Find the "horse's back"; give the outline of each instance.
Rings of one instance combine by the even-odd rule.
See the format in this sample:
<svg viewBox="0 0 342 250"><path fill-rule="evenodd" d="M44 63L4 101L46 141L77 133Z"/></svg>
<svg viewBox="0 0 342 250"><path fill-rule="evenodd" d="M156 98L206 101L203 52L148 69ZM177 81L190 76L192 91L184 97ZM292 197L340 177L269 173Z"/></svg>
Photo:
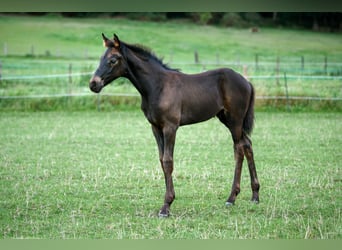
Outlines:
<svg viewBox="0 0 342 250"><path fill-rule="evenodd" d="M240 113L239 116L246 112L251 94L251 85L243 76L231 69L227 68L220 68L222 69L211 70L198 74L188 75L180 73L178 80L179 89L182 113L181 124L190 124L209 119L217 115L220 111L225 110L230 113L234 108L234 112Z"/></svg>

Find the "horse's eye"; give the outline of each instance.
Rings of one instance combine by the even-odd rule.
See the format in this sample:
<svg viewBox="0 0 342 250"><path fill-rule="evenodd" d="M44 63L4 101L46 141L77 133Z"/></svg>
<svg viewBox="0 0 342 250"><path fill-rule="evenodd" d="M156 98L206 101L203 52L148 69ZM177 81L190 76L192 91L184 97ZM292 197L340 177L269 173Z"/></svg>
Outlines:
<svg viewBox="0 0 342 250"><path fill-rule="evenodd" d="M118 61L118 59L116 58L111 58L109 61L110 66L112 66L112 67L116 65L117 65Z"/></svg>

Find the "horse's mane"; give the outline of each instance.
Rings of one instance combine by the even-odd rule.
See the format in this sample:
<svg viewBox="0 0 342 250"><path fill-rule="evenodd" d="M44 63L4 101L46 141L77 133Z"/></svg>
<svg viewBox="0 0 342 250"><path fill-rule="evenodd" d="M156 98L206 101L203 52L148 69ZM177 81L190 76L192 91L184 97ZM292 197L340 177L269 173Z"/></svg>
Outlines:
<svg viewBox="0 0 342 250"><path fill-rule="evenodd" d="M178 69L174 69L169 67L168 65L164 63L162 59L158 58L153 51L149 48L143 45L137 44L129 44L121 42L122 43L129 49L133 51L139 57L144 60L152 60L156 62L162 66L164 68L168 70L176 71L180 71Z"/></svg>

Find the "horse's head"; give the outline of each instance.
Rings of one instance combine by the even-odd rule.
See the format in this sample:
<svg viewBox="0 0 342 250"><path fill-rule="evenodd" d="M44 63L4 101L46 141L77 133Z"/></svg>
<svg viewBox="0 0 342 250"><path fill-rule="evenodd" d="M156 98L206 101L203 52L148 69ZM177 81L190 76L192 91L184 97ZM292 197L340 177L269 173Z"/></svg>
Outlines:
<svg viewBox="0 0 342 250"><path fill-rule="evenodd" d="M104 45L107 49L102 57L101 57L99 66L91 79L89 85L90 88L93 92L98 93L102 90L102 88L117 78L125 75L126 69L126 64L120 51L121 49L121 43L118 37L114 34L113 40L108 39L104 34L102 34Z"/></svg>

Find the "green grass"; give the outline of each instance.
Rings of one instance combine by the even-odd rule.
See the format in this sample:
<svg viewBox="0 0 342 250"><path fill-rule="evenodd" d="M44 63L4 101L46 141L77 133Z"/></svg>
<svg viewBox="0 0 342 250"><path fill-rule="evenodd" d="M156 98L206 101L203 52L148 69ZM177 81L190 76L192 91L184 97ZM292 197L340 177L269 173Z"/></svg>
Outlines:
<svg viewBox="0 0 342 250"><path fill-rule="evenodd" d="M150 127L140 111L123 112L34 112L26 113L0 112L0 197L0 238L90 238L139 239L143 238L178 239L210 238L215 239L286 239L291 238L342 239L341 203L342 199L341 142L342 117L340 113L256 113L256 126L252 136L257 169L261 185L259 205L251 204L249 200L251 195L248 171L244 163L242 179L242 189L235 206L227 208L223 205L229 193L234 170L234 164L231 139L225 128L215 119L199 124L180 128L177 134L174 175L176 199L172 207L172 216L167 219L159 219L157 215L162 202L165 188L154 139Z"/></svg>
<svg viewBox="0 0 342 250"><path fill-rule="evenodd" d="M61 55L70 55L74 57L83 57L86 49L89 56L98 58L102 51L101 33L103 32L110 36L115 32L125 41L133 43L140 43L150 47L160 56L168 57L173 51L175 60L186 61L193 60L193 51L198 50L199 54L206 58L214 60L218 51L225 60L231 60L237 56L243 59L254 57L254 53L260 53L273 58L277 55L288 56L299 56L303 55L314 56L329 54L332 58L340 59L342 52L340 44L340 34L311 32L311 31L262 28L259 33L252 33L247 29L232 29L210 26L201 26L185 22L142 22L123 19L97 18L72 19L55 16L45 17L19 17L0 16L0 26L2 34L0 44L7 43L9 53L19 55L31 54L31 45L35 46L35 54L44 54L48 49L52 55L56 55L59 49Z"/></svg>
<svg viewBox="0 0 342 250"><path fill-rule="evenodd" d="M342 195L341 152L340 153L342 113L271 113L257 112L255 130L252 136L256 163L261 185L261 203L253 206L249 201L251 195L248 172L245 164L242 179L242 189L235 206L228 209L223 206L230 190L234 170L233 147L228 131L216 120L182 128L178 131L175 153L175 169L174 174L176 199L171 209L172 216L165 220L156 217L164 196L164 178L159 164L155 142L146 119L135 109L139 104L139 97L121 98L104 96L113 93L137 93L127 81L119 80L105 89L100 101L102 110L116 110L112 112L69 112L61 110L95 110L98 102L97 96L65 98L1 99L0 114L0 238L130 238L192 239L197 238L226 239L270 239L307 238L342 239L341 199ZM42 17L0 16L0 47L7 45L8 55L4 56L1 48L2 77L32 75L67 74L70 63L74 72L92 72L97 66L99 57L103 52L101 31L110 36L115 32L124 41L146 45L165 61L187 73L199 72L218 65L188 65L194 61L193 51L198 51L201 63L215 63L217 53L220 61L242 73L244 64L248 65L248 75L274 75L275 58L280 57L281 65L279 85L273 80L256 79L252 81L259 95L284 95L283 73L313 76L325 74L323 66L324 56L328 58L327 75L341 75L340 65L342 54L340 34L320 33L298 30L261 28L259 33L253 34L247 29L230 29L179 22L156 23L104 18L71 19L54 16ZM14 96L77 93L89 93L88 84L89 76L73 77L71 85L68 78L20 80L1 80L0 85L0 96ZM341 80L305 80L289 79L287 83L291 96L341 97ZM298 103L292 101L291 110L300 110L306 105L315 110L341 110L341 102L328 102ZM60 110L56 112L12 112L8 110ZM259 56L259 71L254 68L255 53ZM301 56L305 56L305 69L301 70ZM276 102L268 101L264 107L277 106ZM294 63L290 68L285 63ZM280 101L284 108L286 101ZM34 45L34 55L30 54Z"/></svg>
<svg viewBox="0 0 342 250"><path fill-rule="evenodd" d="M185 22L149 22L135 21L118 18L64 18L56 16L35 17L13 16L0 16L0 27L2 35L0 41L1 46L7 45L7 54L14 56L31 56L33 47L34 56L44 56L48 52L53 57L67 58L68 60L89 58L97 60L103 52L101 33L103 32L110 38L114 32L124 41L131 43L139 43L151 48L157 55L164 58L166 62L170 62L172 56L172 63L194 62L194 51L198 51L200 62L216 62L218 53L220 61L239 62L254 62L255 54L259 54L259 62L275 62L278 55L282 62L291 61L297 61L300 65L301 56L305 56L305 64L314 62L323 63L324 56L328 56L328 63L341 62L342 52L340 44L341 39L339 33L323 33L299 30L267 28L261 28L260 33L252 33L247 29L239 29L210 26L202 26Z"/></svg>
<svg viewBox="0 0 342 250"><path fill-rule="evenodd" d="M179 68L186 73L195 73L218 67L230 67L242 74L244 65L248 66L248 76L275 76L276 58L280 58L279 82L274 79L251 79L256 89L257 96L285 96L285 91L283 74L294 75L315 76L319 75L340 76L342 72L340 63L342 58L341 38L339 33L323 33L299 30L267 28L261 27L259 33L252 33L247 29L239 29L197 25L184 21L160 22L141 22L118 18L63 18L55 15L40 17L16 16L0 15L0 57L1 67L0 96L60 95L73 93L80 94L89 94L88 82L91 75L73 76L71 84L67 75L62 78L50 78L6 80L6 77L36 76L69 73L69 65L72 64L72 73L91 73L96 69L100 56L103 52L101 33L106 33L110 38L115 31L121 39L130 43L139 43L151 48L159 57L163 57L165 62L169 62L171 67ZM324 98L342 98L341 79L287 79L289 96L308 96ZM40 110L63 108L64 100L51 99L46 101L38 99L10 100L1 100L0 109L21 109L32 108ZM309 102L298 101L293 105L305 110L308 106L311 110L322 109L340 111L342 101ZM122 93L137 94L137 92L126 79L119 79L103 90L104 94ZM282 101L276 102L260 102L258 106L284 106ZM113 97L111 103L132 103L129 99ZM86 97L73 103L80 105L79 109L84 109L90 105L82 106L82 103L90 103ZM200 64L194 65L194 51L198 51ZM255 69L255 57L257 53L259 69ZM302 70L301 55L305 57L305 66ZM328 65L325 72L324 57L327 56ZM5 44L7 48L7 55L3 55ZM137 104L135 99L133 105ZM32 55L32 45L34 50Z"/></svg>

